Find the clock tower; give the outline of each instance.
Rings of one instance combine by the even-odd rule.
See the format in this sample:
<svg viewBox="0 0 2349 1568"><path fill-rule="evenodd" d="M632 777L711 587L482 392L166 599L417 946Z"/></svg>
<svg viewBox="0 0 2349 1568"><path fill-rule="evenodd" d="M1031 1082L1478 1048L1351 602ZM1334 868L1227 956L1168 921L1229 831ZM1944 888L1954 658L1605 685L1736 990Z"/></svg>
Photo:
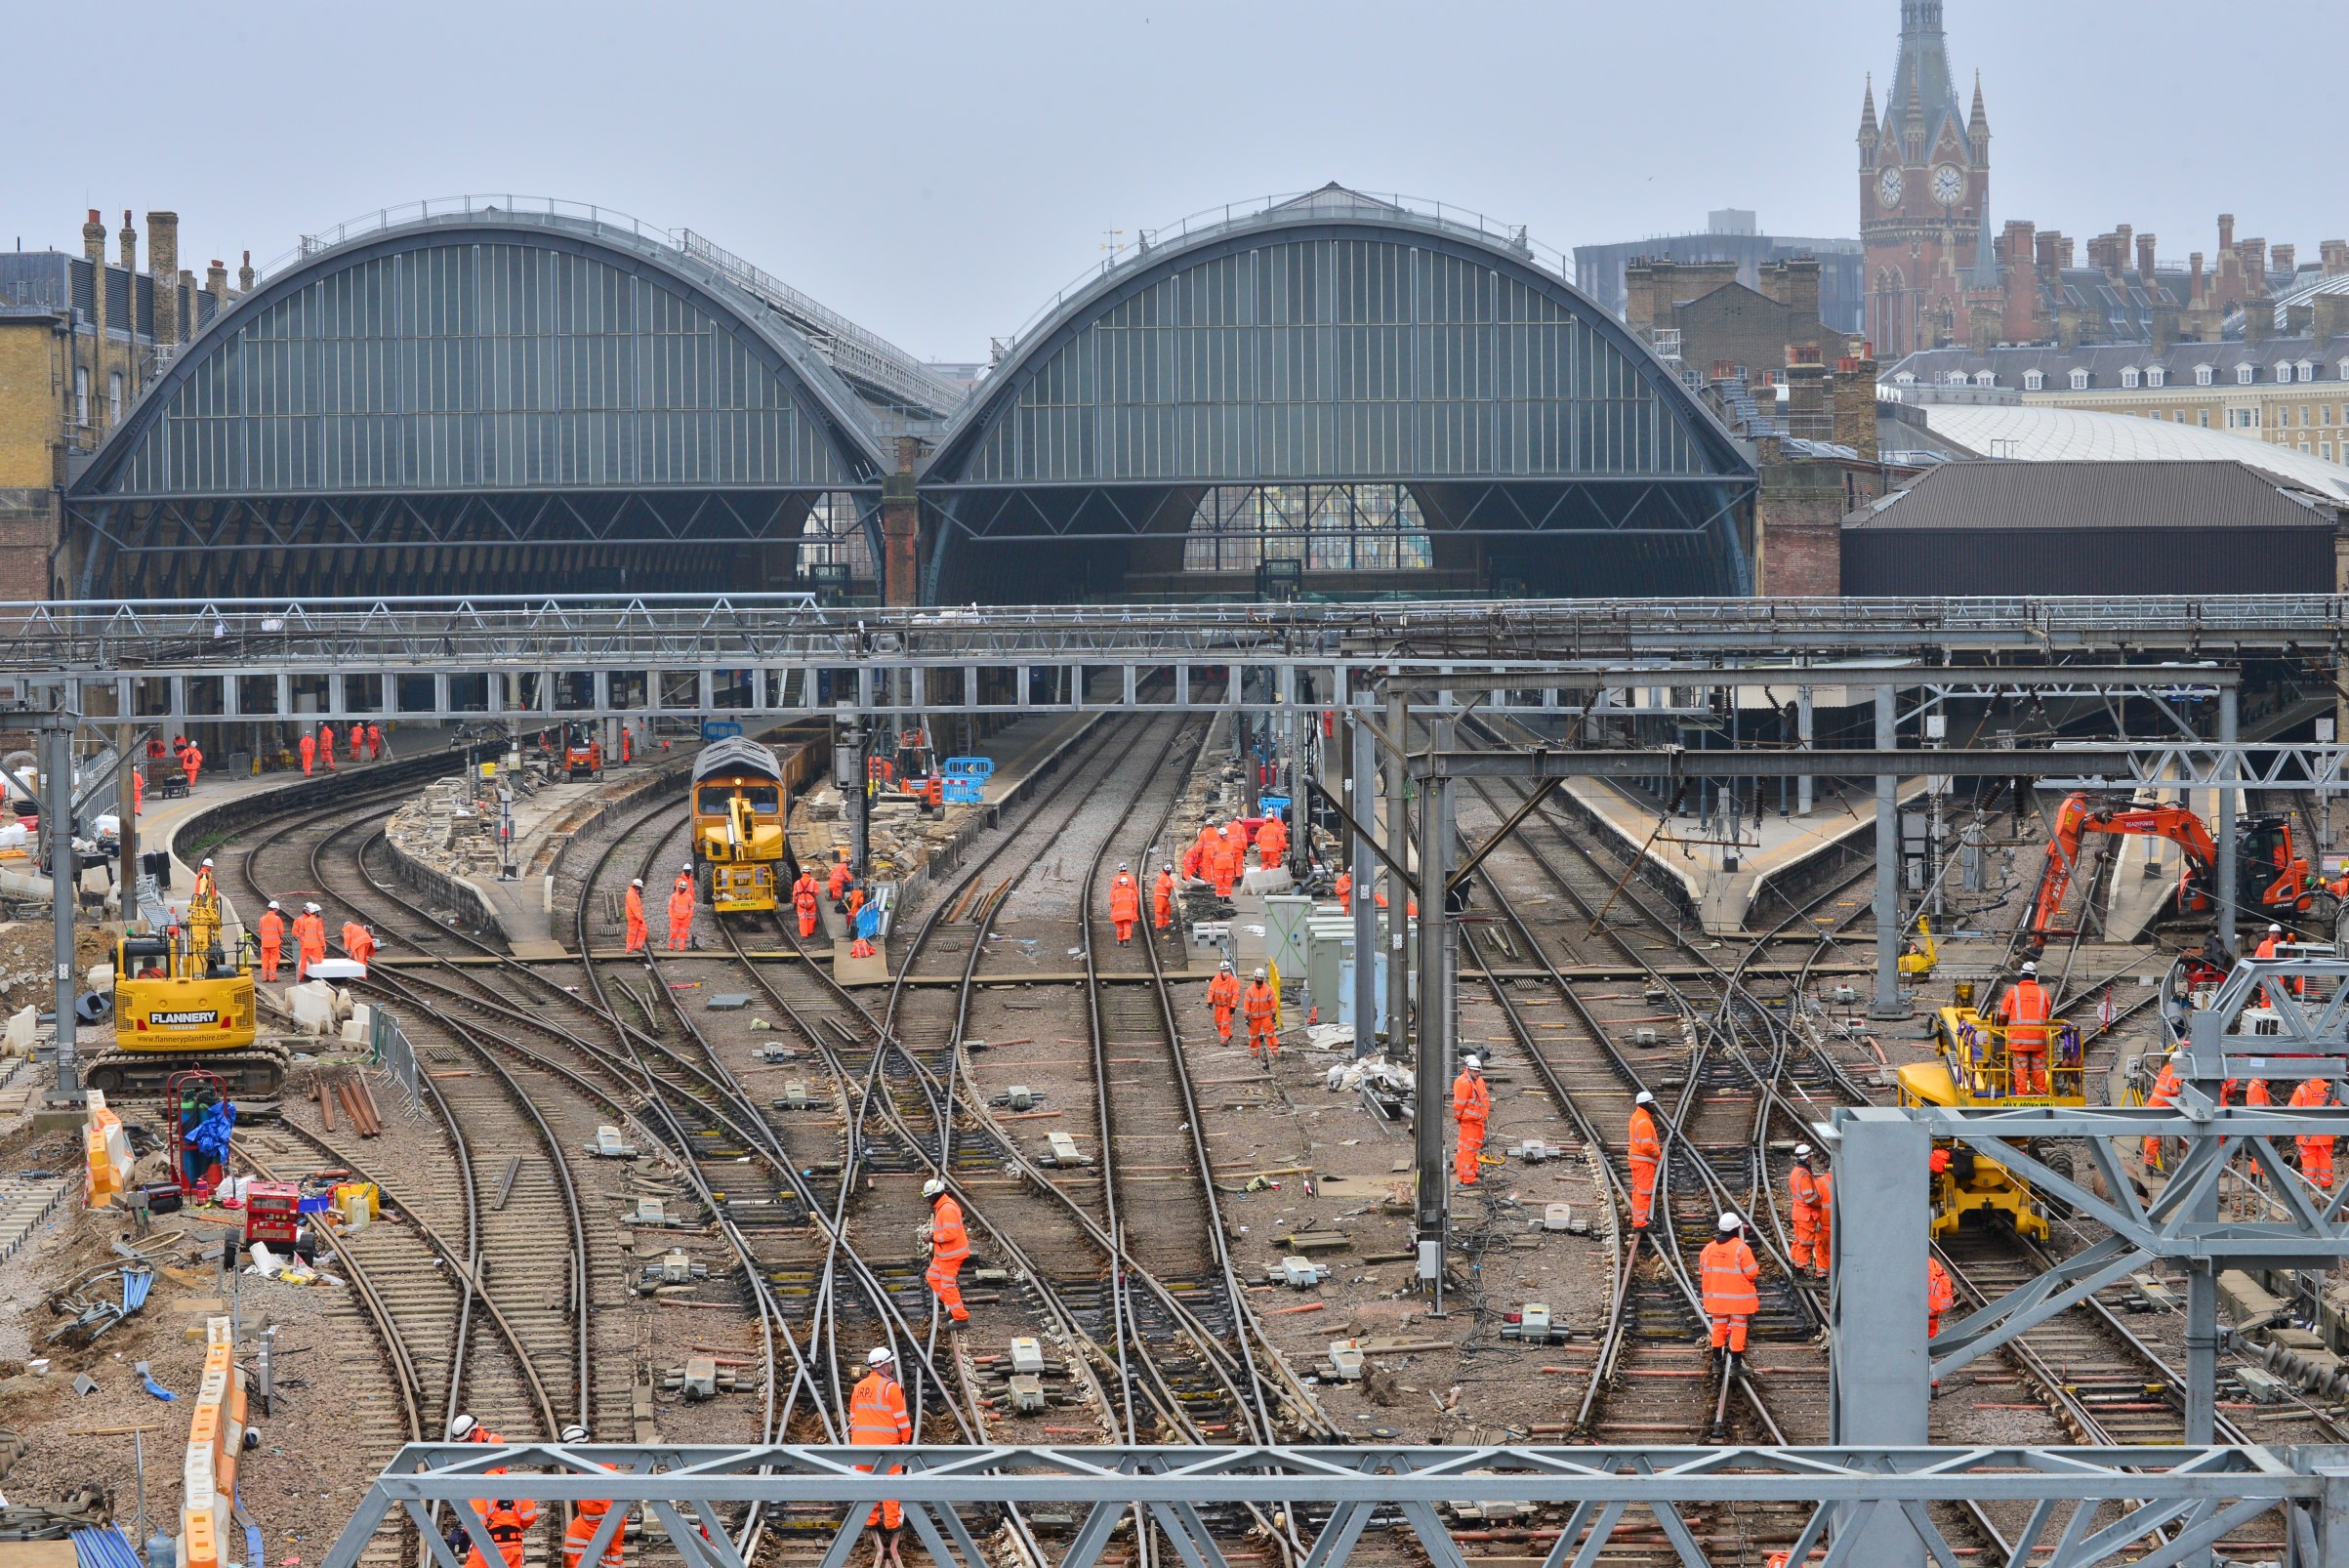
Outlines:
<svg viewBox="0 0 2349 1568"><path fill-rule="evenodd" d="M1903 0L1899 55L1880 121L1870 78L1858 137L1866 330L1881 361L1966 337L1969 289L1996 286L1987 211L1990 135L1979 77L1975 82L1970 115L1958 103L1947 56L1942 0Z"/></svg>

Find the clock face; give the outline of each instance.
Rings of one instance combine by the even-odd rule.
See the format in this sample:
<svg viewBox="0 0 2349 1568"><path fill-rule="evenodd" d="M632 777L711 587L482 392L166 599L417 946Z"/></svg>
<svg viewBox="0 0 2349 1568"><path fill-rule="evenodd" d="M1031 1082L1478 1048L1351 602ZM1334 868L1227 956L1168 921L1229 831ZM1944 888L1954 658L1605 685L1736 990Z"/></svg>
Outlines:
<svg viewBox="0 0 2349 1568"><path fill-rule="evenodd" d="M1960 171L1954 166L1942 165L1933 174L1931 188L1935 200L1946 207L1956 204L1963 194L1964 183Z"/></svg>
<svg viewBox="0 0 2349 1568"><path fill-rule="evenodd" d="M1901 201L1904 189L1904 181L1901 171L1896 167L1887 167L1879 177L1877 191L1881 204L1887 208L1897 206Z"/></svg>

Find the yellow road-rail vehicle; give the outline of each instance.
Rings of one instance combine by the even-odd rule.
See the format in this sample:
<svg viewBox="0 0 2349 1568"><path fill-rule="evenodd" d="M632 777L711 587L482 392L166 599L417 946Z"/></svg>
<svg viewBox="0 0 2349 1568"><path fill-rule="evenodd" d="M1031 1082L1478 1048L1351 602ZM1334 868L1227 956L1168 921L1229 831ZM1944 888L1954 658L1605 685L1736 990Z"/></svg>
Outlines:
<svg viewBox="0 0 2349 1568"><path fill-rule="evenodd" d="M1960 984L1956 1002L1939 1010L1934 1021L1935 1059L1904 1066L1897 1074L1898 1097L1903 1106L1934 1105L1966 1107L2081 1106L2086 1103L2083 1047L2079 1027L2060 1017L2010 1026L1975 1009L1970 982ZM1931 1181L1935 1237L1950 1235L1966 1222L2006 1223L2022 1236L2045 1240L2050 1229L2034 1188L2000 1163L1954 1140L1936 1139ZM2070 1166L2069 1152L2039 1150L2056 1170ZM2042 1044L2042 1052L2015 1052L2018 1036L2023 1044Z"/></svg>

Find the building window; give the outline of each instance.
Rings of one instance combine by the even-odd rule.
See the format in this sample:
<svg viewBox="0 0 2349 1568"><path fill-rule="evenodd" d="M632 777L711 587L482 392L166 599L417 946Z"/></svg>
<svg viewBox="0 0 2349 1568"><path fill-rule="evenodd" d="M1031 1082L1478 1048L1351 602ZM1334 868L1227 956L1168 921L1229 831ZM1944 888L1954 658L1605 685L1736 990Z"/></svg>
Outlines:
<svg viewBox="0 0 2349 1568"><path fill-rule="evenodd" d="M2029 392L2039 392L2043 390L2045 378L2043 372L2036 368L2026 371L2024 378L2024 389Z"/></svg>
<svg viewBox="0 0 2349 1568"><path fill-rule="evenodd" d="M2237 384L2246 386L2254 384L2255 378L2255 367L2247 363L2237 366Z"/></svg>
<svg viewBox="0 0 2349 1568"><path fill-rule="evenodd" d="M2187 410L2179 409L2173 413L2173 422L2182 425L2187 424Z"/></svg>
<svg viewBox="0 0 2349 1568"><path fill-rule="evenodd" d="M2329 441L2320 442L2322 459L2328 462L2332 460L2333 454L2333 444Z"/></svg>
<svg viewBox="0 0 2349 1568"><path fill-rule="evenodd" d="M2302 383L2312 383L2315 378L2315 367L2311 361L2298 361L2297 366L2297 380Z"/></svg>
<svg viewBox="0 0 2349 1568"><path fill-rule="evenodd" d="M2279 362L2275 368L2275 379L2280 384L2288 384L2293 380L2294 374L2293 366L2288 362Z"/></svg>
<svg viewBox="0 0 2349 1568"><path fill-rule="evenodd" d="M1896 385L1903 386L1911 386L1915 384L1916 378L1913 372L1904 371L1895 375L1893 379Z"/></svg>
<svg viewBox="0 0 2349 1568"><path fill-rule="evenodd" d="M2159 365L2150 367L2146 372L2149 386L2155 389L2160 389L2165 386L2166 373L2165 367Z"/></svg>
<svg viewBox="0 0 2349 1568"><path fill-rule="evenodd" d="M2207 387L2213 385L2214 372L2212 365L2197 365L2195 372L2197 386Z"/></svg>
<svg viewBox="0 0 2349 1568"><path fill-rule="evenodd" d="M2135 390L2139 387L2141 378L2139 369L2133 366L2123 367L2122 374L2122 386L2127 390Z"/></svg>
<svg viewBox="0 0 2349 1568"><path fill-rule="evenodd" d="M86 367L76 366L74 373L74 424L85 427L89 425L89 375Z"/></svg>
<svg viewBox="0 0 2349 1568"><path fill-rule="evenodd" d="M800 576L804 580L812 576L810 568L817 565L845 565L850 579L876 580L877 574L870 539L857 508L855 495L847 492L824 492L817 497L804 523L798 552Z"/></svg>
<svg viewBox="0 0 2349 1568"><path fill-rule="evenodd" d="M120 422L122 412L123 391L123 378L121 372L109 372L108 400L108 423L110 427Z"/></svg>
<svg viewBox="0 0 2349 1568"><path fill-rule="evenodd" d="M1976 373L1973 380L1975 386L1981 388L1995 388L1997 384L1997 377L1995 372L1990 370L1983 370Z"/></svg>
<svg viewBox="0 0 2349 1568"><path fill-rule="evenodd" d="M2338 380L2349 381L2349 359L2342 359L2336 368Z"/></svg>
<svg viewBox="0 0 2349 1568"><path fill-rule="evenodd" d="M2085 391L2089 385L2089 372L2083 368L2074 368L2070 373L2070 384L2073 391Z"/></svg>
<svg viewBox="0 0 2349 1568"><path fill-rule="evenodd" d="M1216 486L1206 491L1191 518L1183 556L1186 572L1251 571L1267 559L1300 559L1308 571L1380 571L1430 569L1433 565L1431 539L1415 496L1403 485L1371 483L1354 485Z"/></svg>
<svg viewBox="0 0 2349 1568"><path fill-rule="evenodd" d="M2297 407L2295 423L2302 428L2306 428L2309 423L2309 405L2302 404Z"/></svg>
<svg viewBox="0 0 2349 1568"><path fill-rule="evenodd" d="M2210 411L2206 408L2199 410L2199 427L2206 430L2210 428L2211 422Z"/></svg>

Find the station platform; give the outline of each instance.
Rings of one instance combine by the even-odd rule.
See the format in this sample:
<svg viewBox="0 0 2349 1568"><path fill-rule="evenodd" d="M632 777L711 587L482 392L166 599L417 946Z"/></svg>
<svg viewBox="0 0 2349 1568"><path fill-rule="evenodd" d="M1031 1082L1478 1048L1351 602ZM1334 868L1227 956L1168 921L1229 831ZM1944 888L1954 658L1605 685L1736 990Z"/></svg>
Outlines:
<svg viewBox="0 0 2349 1568"><path fill-rule="evenodd" d="M230 776L226 770L205 769L187 796L165 799L150 790L137 825L138 850L143 853L166 848L170 854L170 887L164 899L175 918L184 914L196 868L211 846L199 837L183 831L224 805L252 802L275 794L297 791L328 778L364 780L370 772L398 761L387 748L387 756L378 763L347 763L333 775L322 768L311 778L291 770ZM243 935L245 912L238 909L229 887L223 885L220 895L225 928L232 939Z"/></svg>
<svg viewBox="0 0 2349 1568"><path fill-rule="evenodd" d="M1744 933L1749 911L1765 886L1817 856L1858 840L1872 852L1875 822L1873 802L1854 800L1848 806L1830 798L1820 800L1809 816L1779 817L1767 814L1741 824L1742 843L1734 846L1710 837L1698 818L1686 815L1667 817L1600 780L1569 779L1559 786L1628 851L1642 855L1679 885L1708 936L1728 937ZM1923 799L1928 785L1924 777L1902 780L1896 797L1905 807Z"/></svg>

